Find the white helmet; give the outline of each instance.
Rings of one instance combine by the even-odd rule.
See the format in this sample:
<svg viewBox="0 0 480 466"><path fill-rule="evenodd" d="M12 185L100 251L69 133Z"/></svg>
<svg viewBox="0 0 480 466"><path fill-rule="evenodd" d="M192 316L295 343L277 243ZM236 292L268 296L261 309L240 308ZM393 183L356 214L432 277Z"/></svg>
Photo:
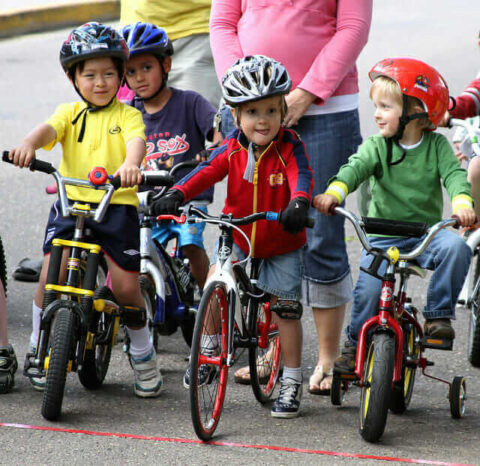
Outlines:
<svg viewBox="0 0 480 466"><path fill-rule="evenodd" d="M254 55L252 56L247 56L236 61L234 65L226 72L222 80L222 91L223 97L227 104L233 107L243 103L277 95L286 95L290 90L292 82L286 69L282 64L271 58L261 55Z"/></svg>

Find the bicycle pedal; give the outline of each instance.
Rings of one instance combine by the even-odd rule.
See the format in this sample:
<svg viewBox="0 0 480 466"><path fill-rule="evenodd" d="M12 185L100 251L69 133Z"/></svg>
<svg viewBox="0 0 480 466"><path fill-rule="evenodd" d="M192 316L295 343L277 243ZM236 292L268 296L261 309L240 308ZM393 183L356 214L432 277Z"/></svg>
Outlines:
<svg viewBox="0 0 480 466"><path fill-rule="evenodd" d="M359 379L355 373L342 373L335 371L334 372L334 377L345 381L354 381Z"/></svg>
<svg viewBox="0 0 480 466"><path fill-rule="evenodd" d="M424 336L422 340L422 344L424 348L428 348L442 350L452 350L453 348L453 340L437 338L430 337L428 336Z"/></svg>

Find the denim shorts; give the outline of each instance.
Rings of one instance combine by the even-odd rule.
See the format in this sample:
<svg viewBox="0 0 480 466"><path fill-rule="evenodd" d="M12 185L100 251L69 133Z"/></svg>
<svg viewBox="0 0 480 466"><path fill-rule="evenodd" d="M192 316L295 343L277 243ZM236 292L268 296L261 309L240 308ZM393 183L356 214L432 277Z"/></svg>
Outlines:
<svg viewBox="0 0 480 466"><path fill-rule="evenodd" d="M288 253L271 257L267 259L263 259L260 267L259 276L257 283L258 288L279 298L299 301L301 297L301 279L303 270L302 257L302 250L299 249ZM243 260L246 256L244 252L234 243L233 252L237 260ZM215 265L217 258L218 240L215 245L210 265Z"/></svg>
<svg viewBox="0 0 480 466"><path fill-rule="evenodd" d="M138 213L136 207L129 205L110 204L104 218L100 224L89 217L85 219L85 227L91 230L93 236L106 254L122 269L133 272L138 272L140 268L139 237L139 226ZM71 216L64 218L60 212L58 199L52 206L50 212L45 234L43 249L44 254L50 253L53 238L72 240L75 228L75 217ZM90 204L95 209L97 204Z"/></svg>
<svg viewBox="0 0 480 466"><path fill-rule="evenodd" d="M152 231L152 238L164 246L173 238L178 237L178 247L181 247L189 245L195 245L202 249L204 249L203 233L205 228L206 222L194 223L188 223L180 224L174 221L162 221L153 226ZM195 206L204 212L208 212L206 207L201 205Z"/></svg>
<svg viewBox="0 0 480 466"><path fill-rule="evenodd" d="M304 248L304 295L309 298L308 306L321 308L334 307L350 301L352 296L352 285L345 241L344 217L338 216L325 216L312 207L309 213L315 220L315 227L306 229L307 242ZM324 192L331 177L337 174L340 167L348 161L349 156L355 153L361 141L358 110L347 111L322 115L309 115L301 118L298 125L291 128L297 131L305 144L314 176L313 196Z"/></svg>

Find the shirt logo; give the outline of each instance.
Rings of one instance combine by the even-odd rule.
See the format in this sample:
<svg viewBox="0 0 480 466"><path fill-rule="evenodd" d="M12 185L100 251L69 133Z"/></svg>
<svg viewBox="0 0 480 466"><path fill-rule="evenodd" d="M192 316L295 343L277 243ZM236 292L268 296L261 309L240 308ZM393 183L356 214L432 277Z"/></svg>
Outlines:
<svg viewBox="0 0 480 466"><path fill-rule="evenodd" d="M276 174L271 174L269 177L269 182L271 187L280 186L284 184L285 179L283 173L278 173Z"/></svg>
<svg viewBox="0 0 480 466"><path fill-rule="evenodd" d="M109 129L109 133L113 135L113 134L117 134L121 132L121 128L118 126L114 126Z"/></svg>
<svg viewBox="0 0 480 466"><path fill-rule="evenodd" d="M132 256L140 254L139 253L139 251L134 249L127 249L129 250L124 250L123 252L124 254Z"/></svg>

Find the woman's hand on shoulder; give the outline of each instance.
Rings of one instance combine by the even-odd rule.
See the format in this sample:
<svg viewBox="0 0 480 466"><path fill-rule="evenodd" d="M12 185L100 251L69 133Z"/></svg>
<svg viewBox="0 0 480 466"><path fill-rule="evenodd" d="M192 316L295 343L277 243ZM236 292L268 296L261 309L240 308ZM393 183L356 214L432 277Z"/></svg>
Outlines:
<svg viewBox="0 0 480 466"><path fill-rule="evenodd" d="M296 89L291 92L286 96L286 100L288 108L288 110L283 122L285 127L290 127L294 125L297 125L299 120L304 114L311 104L315 101L317 97L313 94L303 89L297 87Z"/></svg>

